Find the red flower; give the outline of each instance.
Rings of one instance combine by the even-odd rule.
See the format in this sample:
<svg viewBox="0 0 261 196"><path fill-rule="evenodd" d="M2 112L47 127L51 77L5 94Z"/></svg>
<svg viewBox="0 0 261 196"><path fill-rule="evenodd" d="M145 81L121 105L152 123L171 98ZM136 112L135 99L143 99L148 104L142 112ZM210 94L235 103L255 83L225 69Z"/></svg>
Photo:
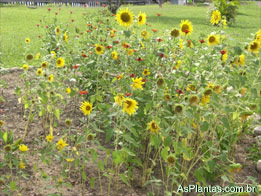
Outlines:
<svg viewBox="0 0 261 196"><path fill-rule="evenodd" d="M41 37L39 34L38 36L39 40Z"/></svg>
<svg viewBox="0 0 261 196"><path fill-rule="evenodd" d="M111 49L113 47L109 45L105 47L107 48L105 49Z"/></svg>
<svg viewBox="0 0 261 196"><path fill-rule="evenodd" d="M58 12L55 12L55 15L58 15Z"/></svg>
<svg viewBox="0 0 261 196"><path fill-rule="evenodd" d="M44 26L47 28L48 28L48 25Z"/></svg>
<svg viewBox="0 0 261 196"><path fill-rule="evenodd" d="M163 39L159 38L157 38L158 43L159 42L163 41Z"/></svg>
<svg viewBox="0 0 261 196"><path fill-rule="evenodd" d="M220 52L222 55L226 54L226 51L225 50L221 50Z"/></svg>
<svg viewBox="0 0 261 196"><path fill-rule="evenodd" d="M181 90L179 89L175 91L179 94L183 94L185 93Z"/></svg>
<svg viewBox="0 0 261 196"><path fill-rule="evenodd" d="M59 50L59 47L56 47L56 50Z"/></svg>
<svg viewBox="0 0 261 196"><path fill-rule="evenodd" d="M85 32L91 32L93 30L88 30Z"/></svg>
<svg viewBox="0 0 261 196"><path fill-rule="evenodd" d="M142 82L146 82L147 81L144 77L142 80Z"/></svg>
<svg viewBox="0 0 261 196"><path fill-rule="evenodd" d="M145 59L143 59L139 57L139 58L136 59L136 61L143 61Z"/></svg>
<svg viewBox="0 0 261 196"><path fill-rule="evenodd" d="M117 41L113 41L113 43L117 44L120 43L120 42L116 40Z"/></svg>
<svg viewBox="0 0 261 196"><path fill-rule="evenodd" d="M76 20L73 19L70 21L74 22Z"/></svg>
<svg viewBox="0 0 261 196"><path fill-rule="evenodd" d="M79 64L77 64L73 66L73 69L77 69L79 66Z"/></svg>
<svg viewBox="0 0 261 196"><path fill-rule="evenodd" d="M72 14L72 11L70 11L70 14Z"/></svg>
<svg viewBox="0 0 261 196"><path fill-rule="evenodd" d="M87 6L87 4L82 5L86 8Z"/></svg>
<svg viewBox="0 0 261 196"><path fill-rule="evenodd" d="M200 43L204 43L206 41L202 39L201 41L200 39Z"/></svg>
<svg viewBox="0 0 261 196"><path fill-rule="evenodd" d="M155 29L152 29L153 32L157 32L159 30Z"/></svg>
<svg viewBox="0 0 261 196"><path fill-rule="evenodd" d="M48 11L51 11L51 8L48 8Z"/></svg>
<svg viewBox="0 0 261 196"><path fill-rule="evenodd" d="M108 28L105 30L110 31L110 29Z"/></svg>
<svg viewBox="0 0 261 196"><path fill-rule="evenodd" d="M161 16L161 14L159 13L157 13L157 16Z"/></svg>
<svg viewBox="0 0 261 196"><path fill-rule="evenodd" d="M37 27L41 26L39 25L41 24L36 24Z"/></svg>
<svg viewBox="0 0 261 196"><path fill-rule="evenodd" d="M107 5L103 5L104 8L108 6Z"/></svg>
<svg viewBox="0 0 261 196"><path fill-rule="evenodd" d="M91 24L87 24L87 26L93 26Z"/></svg>
<svg viewBox="0 0 261 196"><path fill-rule="evenodd" d="M130 48L131 46L127 44L123 44L123 47L126 48Z"/></svg>
<svg viewBox="0 0 261 196"><path fill-rule="evenodd" d="M187 35L190 31L188 29L185 29L184 31Z"/></svg>
<svg viewBox="0 0 261 196"><path fill-rule="evenodd" d="M132 50L135 52L138 50L134 49Z"/></svg>
<svg viewBox="0 0 261 196"><path fill-rule="evenodd" d="M115 16L115 14L112 14L112 16Z"/></svg>
<svg viewBox="0 0 261 196"><path fill-rule="evenodd" d="M126 94L124 95L128 97L134 95L131 93L124 93Z"/></svg>
<svg viewBox="0 0 261 196"><path fill-rule="evenodd" d="M166 57L168 57L164 55L166 54L160 53L159 55L161 58Z"/></svg>
<svg viewBox="0 0 261 196"><path fill-rule="evenodd" d="M88 56L86 54L82 53L81 55L82 57L87 58Z"/></svg>
<svg viewBox="0 0 261 196"><path fill-rule="evenodd" d="M80 95L84 95L88 94L88 91L80 91Z"/></svg>
<svg viewBox="0 0 261 196"><path fill-rule="evenodd" d="M129 77L135 77L137 75L133 73L129 75L131 76Z"/></svg>
<svg viewBox="0 0 261 196"><path fill-rule="evenodd" d="M61 10L61 8L58 9Z"/></svg>

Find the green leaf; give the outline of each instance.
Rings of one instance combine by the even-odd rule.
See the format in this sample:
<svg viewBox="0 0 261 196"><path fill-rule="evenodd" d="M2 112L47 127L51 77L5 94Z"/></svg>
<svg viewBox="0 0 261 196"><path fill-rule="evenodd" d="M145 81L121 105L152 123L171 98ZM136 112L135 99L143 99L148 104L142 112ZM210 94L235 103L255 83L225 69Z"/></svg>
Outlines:
<svg viewBox="0 0 261 196"><path fill-rule="evenodd" d="M168 146L162 149L164 150L161 151L161 155L164 161L165 160L166 160L168 156L169 147Z"/></svg>
<svg viewBox="0 0 261 196"><path fill-rule="evenodd" d="M206 179L204 177L204 170L201 168L199 168L195 170L194 173L195 176L199 182L203 182L206 183Z"/></svg>
<svg viewBox="0 0 261 196"><path fill-rule="evenodd" d="M6 144L7 142L8 135L7 131L3 134L3 139Z"/></svg>
<svg viewBox="0 0 261 196"><path fill-rule="evenodd" d="M205 122L201 123L201 130L204 132L208 130L208 126L209 126L207 121L203 121Z"/></svg>
<svg viewBox="0 0 261 196"><path fill-rule="evenodd" d="M81 175L85 182L87 179L87 177L85 171L83 171L82 170Z"/></svg>
<svg viewBox="0 0 261 196"><path fill-rule="evenodd" d="M105 138L106 143L111 140L112 137L114 132L113 133L113 129L108 129L106 133L106 140Z"/></svg>
<svg viewBox="0 0 261 196"><path fill-rule="evenodd" d="M126 185L130 186L126 176L124 175L126 174L120 174L120 176L122 180Z"/></svg>
<svg viewBox="0 0 261 196"><path fill-rule="evenodd" d="M16 182L15 181L11 181L10 184L10 188L13 192L14 191L17 189Z"/></svg>
<svg viewBox="0 0 261 196"><path fill-rule="evenodd" d="M131 31L128 30L127 32L125 29L124 34L126 37L130 37L131 35Z"/></svg>
<svg viewBox="0 0 261 196"><path fill-rule="evenodd" d="M94 189L95 185L95 177L92 177L90 181L90 188L93 189Z"/></svg>
<svg viewBox="0 0 261 196"><path fill-rule="evenodd" d="M155 148L159 147L160 143L161 143L161 139L158 135L154 134L152 135L151 135L150 139L153 146L157 147Z"/></svg>
<svg viewBox="0 0 261 196"><path fill-rule="evenodd" d="M59 121L60 119L60 110L59 109L55 109L54 112L54 114Z"/></svg>
<svg viewBox="0 0 261 196"><path fill-rule="evenodd" d="M98 168L102 171L104 171L104 165L102 161L100 159L98 162Z"/></svg>

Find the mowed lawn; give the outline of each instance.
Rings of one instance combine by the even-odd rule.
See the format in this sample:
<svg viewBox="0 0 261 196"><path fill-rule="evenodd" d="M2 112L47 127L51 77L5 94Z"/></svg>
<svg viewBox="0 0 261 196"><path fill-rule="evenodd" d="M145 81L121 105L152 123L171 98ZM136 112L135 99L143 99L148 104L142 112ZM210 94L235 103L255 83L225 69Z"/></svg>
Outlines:
<svg viewBox="0 0 261 196"><path fill-rule="evenodd" d="M17 7L0 7L0 67L15 67L22 66L24 57L25 38L30 38L32 47L33 54L39 52L43 42L38 37L38 35L44 36L44 28L39 28L35 25L40 24L40 20L43 19L47 22L53 21L54 13L58 12L57 18L63 25L70 24L70 28L77 27L83 31L85 30L86 26L83 16L83 13L87 13L94 12L98 9L104 9L102 8L91 8L63 6L60 11L58 7L51 6L39 7L36 9L32 9L22 6ZM181 20L188 19L193 23L193 32L190 38L197 40L206 37L210 33L219 29L210 25L209 18L208 19L210 7L202 6L185 6L173 5L169 4L164 4L161 10L158 5L134 6L130 6L130 8L136 16L140 11L146 13L148 17L147 22L152 26L143 26L148 30L157 29L161 32L157 35L164 37L167 35L166 30L169 30L175 27L178 28ZM253 39L253 34L261 28L261 7L258 7L255 2L250 2L240 6L239 13L236 19L236 23L229 27L225 30L229 37L229 42L233 45L239 45L242 47L249 42L249 38ZM50 12L47 11L48 7L52 8ZM159 12L162 16L156 16ZM76 20L72 23L72 19Z"/></svg>

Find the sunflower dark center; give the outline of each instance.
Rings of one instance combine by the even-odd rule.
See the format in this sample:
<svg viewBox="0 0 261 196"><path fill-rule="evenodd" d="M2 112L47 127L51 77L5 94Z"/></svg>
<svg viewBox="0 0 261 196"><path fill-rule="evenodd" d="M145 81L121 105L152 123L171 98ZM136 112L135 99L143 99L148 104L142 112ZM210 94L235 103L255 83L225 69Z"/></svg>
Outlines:
<svg viewBox="0 0 261 196"><path fill-rule="evenodd" d="M89 111L90 110L90 106L88 106L90 105L86 106L86 110Z"/></svg>
<svg viewBox="0 0 261 196"><path fill-rule="evenodd" d="M179 34L179 31L176 29L175 29L171 31L171 36L175 36L176 38Z"/></svg>
<svg viewBox="0 0 261 196"><path fill-rule="evenodd" d="M122 13L121 16L121 20L124 22L129 22L130 20L130 15L127 13Z"/></svg>
<svg viewBox="0 0 261 196"><path fill-rule="evenodd" d="M211 36L209 39L210 44L211 43L215 42L215 40L216 40L214 36Z"/></svg>
<svg viewBox="0 0 261 196"><path fill-rule="evenodd" d="M132 106L132 102L127 100L126 103L127 104L127 108L130 108Z"/></svg>
<svg viewBox="0 0 261 196"><path fill-rule="evenodd" d="M254 43L250 45L250 49L253 50L257 49L257 43Z"/></svg>
<svg viewBox="0 0 261 196"><path fill-rule="evenodd" d="M101 47L98 47L95 49L99 52L102 50Z"/></svg>
<svg viewBox="0 0 261 196"><path fill-rule="evenodd" d="M153 122L151 125L153 129L157 129L157 127L156 123Z"/></svg>
<svg viewBox="0 0 261 196"><path fill-rule="evenodd" d="M57 63L60 64L62 63L61 60L58 60Z"/></svg>
<svg viewBox="0 0 261 196"><path fill-rule="evenodd" d="M184 32L189 29L189 26L187 24L183 24L182 27L182 31Z"/></svg>
<svg viewBox="0 0 261 196"><path fill-rule="evenodd" d="M143 16L139 16L138 19L139 22L141 22L143 18L141 17Z"/></svg>

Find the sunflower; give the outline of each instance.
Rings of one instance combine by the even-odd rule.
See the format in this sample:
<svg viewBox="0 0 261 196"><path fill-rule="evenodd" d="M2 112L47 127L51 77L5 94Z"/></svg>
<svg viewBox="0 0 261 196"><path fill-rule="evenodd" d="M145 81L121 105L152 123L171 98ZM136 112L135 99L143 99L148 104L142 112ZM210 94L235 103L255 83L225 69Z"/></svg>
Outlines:
<svg viewBox="0 0 261 196"><path fill-rule="evenodd" d="M137 101L130 98L126 98L125 100L124 98L123 105L123 112L125 112L129 114L130 115L134 114L136 112L136 108L137 110L138 108L137 104L138 105Z"/></svg>
<svg viewBox="0 0 261 196"><path fill-rule="evenodd" d="M133 13L126 8L127 9L118 11L117 15L116 16L117 21L121 27L122 26L129 27L133 22Z"/></svg>
<svg viewBox="0 0 261 196"><path fill-rule="evenodd" d="M135 89L133 90L140 89L142 90L143 89L142 85L146 82L142 82L142 77L138 78L133 79L132 77L133 84L130 85Z"/></svg>
<svg viewBox="0 0 261 196"><path fill-rule="evenodd" d="M132 49L128 49L128 56L132 56L134 54L134 50Z"/></svg>
<svg viewBox="0 0 261 196"><path fill-rule="evenodd" d="M50 82L53 82L53 74L51 74L48 78L49 83Z"/></svg>
<svg viewBox="0 0 261 196"><path fill-rule="evenodd" d="M212 12L210 23L211 21L212 25L216 25L220 22L221 18L221 14L219 10L216 10Z"/></svg>
<svg viewBox="0 0 261 196"><path fill-rule="evenodd" d="M54 137L52 134L50 134L46 136L47 143L48 142L52 142L52 141Z"/></svg>
<svg viewBox="0 0 261 196"><path fill-rule="evenodd" d="M175 68L177 69L181 66L182 62L181 60L178 60Z"/></svg>
<svg viewBox="0 0 261 196"><path fill-rule="evenodd" d="M51 54L52 58L56 58L56 52L55 51L51 51Z"/></svg>
<svg viewBox="0 0 261 196"><path fill-rule="evenodd" d="M29 68L28 64L24 64L23 67L24 70L28 70Z"/></svg>
<svg viewBox="0 0 261 196"><path fill-rule="evenodd" d="M148 129L149 129L151 133L158 133L158 132L160 128L157 123L153 120L149 123L147 123L148 127Z"/></svg>
<svg viewBox="0 0 261 196"><path fill-rule="evenodd" d="M56 27L55 30L56 35L59 35L60 33L60 28L58 27Z"/></svg>
<svg viewBox="0 0 261 196"><path fill-rule="evenodd" d="M250 51L248 52L258 53L259 47L259 43L256 41L252 41L249 45L248 50Z"/></svg>
<svg viewBox="0 0 261 196"><path fill-rule="evenodd" d="M145 76L151 75L150 74L150 73L149 69L144 69L143 73L141 73Z"/></svg>
<svg viewBox="0 0 261 196"><path fill-rule="evenodd" d="M65 61L64 59L60 57L60 59L59 57L56 61L56 66L60 68L64 67Z"/></svg>
<svg viewBox="0 0 261 196"><path fill-rule="evenodd" d="M65 32L63 38L66 43L68 43L68 37L67 32Z"/></svg>
<svg viewBox="0 0 261 196"><path fill-rule="evenodd" d="M67 94L71 94L71 89L70 88L66 88L66 92Z"/></svg>
<svg viewBox="0 0 261 196"><path fill-rule="evenodd" d="M42 68L47 68L48 64L48 62L42 62L41 67Z"/></svg>
<svg viewBox="0 0 261 196"><path fill-rule="evenodd" d="M208 38L208 44L209 46L213 46L219 43L219 36L217 35L211 34L213 35L209 35Z"/></svg>
<svg viewBox="0 0 261 196"><path fill-rule="evenodd" d="M32 54L28 54L26 57L26 60L32 60L33 59L33 55Z"/></svg>
<svg viewBox="0 0 261 196"><path fill-rule="evenodd" d="M68 145L65 140L64 142L62 138L56 143L56 145L58 150L62 150L64 147Z"/></svg>
<svg viewBox="0 0 261 196"><path fill-rule="evenodd" d="M141 32L141 36L145 39L148 39L149 37L150 36L148 31L144 30Z"/></svg>
<svg viewBox="0 0 261 196"><path fill-rule="evenodd" d="M201 99L201 103L204 105L208 103L209 103L210 97L209 95L203 95Z"/></svg>
<svg viewBox="0 0 261 196"><path fill-rule="evenodd" d="M256 32L255 36L255 40L260 43L258 44L261 44L261 29L257 32Z"/></svg>
<svg viewBox="0 0 261 196"><path fill-rule="evenodd" d="M28 38L26 38L25 41L25 43L30 43L30 39Z"/></svg>
<svg viewBox="0 0 261 196"><path fill-rule="evenodd" d="M118 53L115 51L114 50L111 54L113 60L118 60Z"/></svg>
<svg viewBox="0 0 261 196"><path fill-rule="evenodd" d="M96 45L96 49L95 47L96 54L100 55L103 54L104 54L104 46L97 44Z"/></svg>
<svg viewBox="0 0 261 196"><path fill-rule="evenodd" d="M39 60L41 55L39 54L41 53L37 53L35 56L35 59L38 60Z"/></svg>
<svg viewBox="0 0 261 196"><path fill-rule="evenodd" d="M37 74L38 75L42 76L43 75L43 71L40 67L39 70L38 68L36 72Z"/></svg>
<svg viewBox="0 0 261 196"><path fill-rule="evenodd" d="M123 94L121 94L117 95L115 98L114 96L115 103L121 106L122 106L122 101L123 103L124 98Z"/></svg>
<svg viewBox="0 0 261 196"><path fill-rule="evenodd" d="M86 101L82 102L82 104L80 108L84 115L87 116L85 115L90 115L90 114L92 110L92 104Z"/></svg>
<svg viewBox="0 0 261 196"><path fill-rule="evenodd" d="M182 20L180 25L181 29L181 33L184 35L190 35L192 33L193 29L192 23L188 20Z"/></svg>
<svg viewBox="0 0 261 196"><path fill-rule="evenodd" d="M196 105L198 103L199 99L197 95L192 95L189 99L190 106L191 105Z"/></svg>
<svg viewBox="0 0 261 196"><path fill-rule="evenodd" d="M239 62L243 67L245 64L245 56L246 55L242 54L239 56Z"/></svg>
<svg viewBox="0 0 261 196"><path fill-rule="evenodd" d="M173 37L178 37L180 34L180 30L179 30L175 28L172 30L171 29L170 35Z"/></svg>
<svg viewBox="0 0 261 196"><path fill-rule="evenodd" d="M183 110L183 105L177 104L174 106L174 109L175 113L181 113Z"/></svg>
<svg viewBox="0 0 261 196"><path fill-rule="evenodd" d="M138 22L137 20L138 24L139 26L140 24L140 26L145 24L146 22L146 15L147 14L143 13L140 12L138 16Z"/></svg>

